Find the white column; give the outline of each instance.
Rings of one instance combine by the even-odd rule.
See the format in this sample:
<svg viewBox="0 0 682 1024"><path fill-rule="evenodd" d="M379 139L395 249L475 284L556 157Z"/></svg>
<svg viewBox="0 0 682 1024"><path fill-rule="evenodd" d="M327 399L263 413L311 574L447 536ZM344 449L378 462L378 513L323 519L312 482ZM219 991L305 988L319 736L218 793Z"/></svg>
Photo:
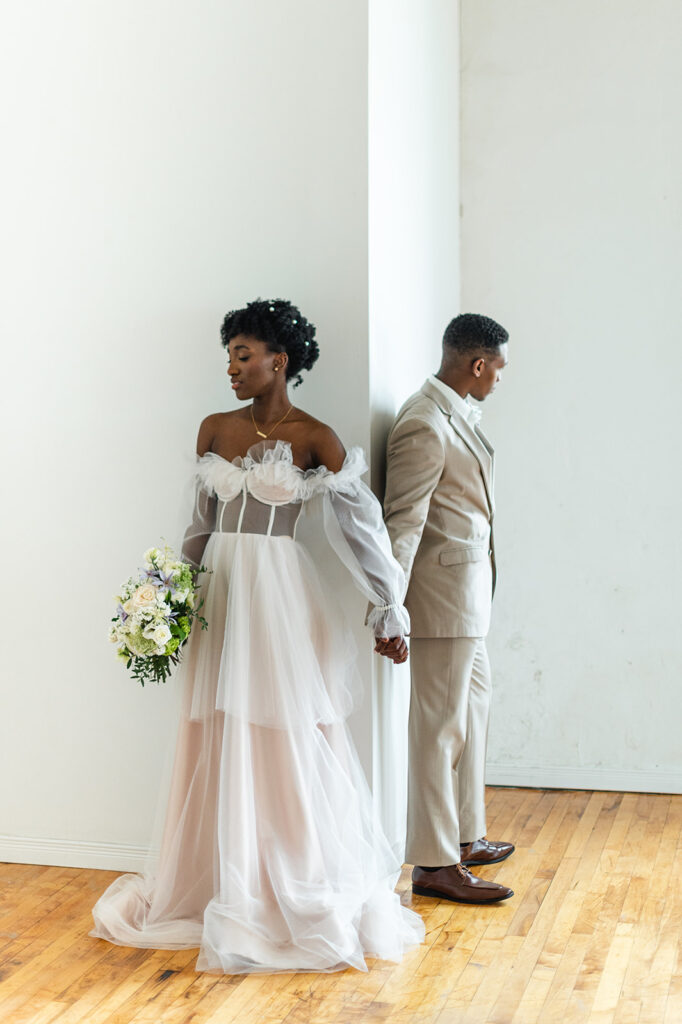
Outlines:
<svg viewBox="0 0 682 1024"><path fill-rule="evenodd" d="M447 0L371 0L369 46L370 144L369 155L370 237L370 399L372 410L372 480L378 494L383 490L386 435L399 406L438 367L443 328L459 311L459 60L458 3ZM372 776L375 799L390 839L397 848L403 845L406 802L406 726L409 703L409 666L393 667L375 656L375 679L373 691Z"/></svg>

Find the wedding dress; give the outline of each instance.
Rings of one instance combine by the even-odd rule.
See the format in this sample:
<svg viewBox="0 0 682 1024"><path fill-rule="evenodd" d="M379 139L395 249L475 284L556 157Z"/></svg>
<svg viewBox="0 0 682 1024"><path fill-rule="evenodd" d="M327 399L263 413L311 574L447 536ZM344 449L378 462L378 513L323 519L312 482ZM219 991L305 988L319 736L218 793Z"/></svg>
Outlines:
<svg viewBox="0 0 682 1024"><path fill-rule="evenodd" d="M167 685L182 686L182 709L163 836L153 872L118 877L94 906L94 935L122 945L161 948L200 947L197 970L220 972L366 970L365 955L394 960L423 939L423 921L394 894L399 867L373 810L371 795L345 722L356 697L353 643L307 549L296 539L303 517L312 512L321 516L327 538L373 607L368 620L376 635L404 635L410 626L401 602L405 578L391 553L378 502L360 478L366 468L360 448L351 450L337 474L322 468L304 472L293 464L290 444L279 441L255 444L245 457L231 462L212 452L198 458L194 516L183 546L184 557L211 570L200 579L208 630L193 627L178 676Z"/></svg>

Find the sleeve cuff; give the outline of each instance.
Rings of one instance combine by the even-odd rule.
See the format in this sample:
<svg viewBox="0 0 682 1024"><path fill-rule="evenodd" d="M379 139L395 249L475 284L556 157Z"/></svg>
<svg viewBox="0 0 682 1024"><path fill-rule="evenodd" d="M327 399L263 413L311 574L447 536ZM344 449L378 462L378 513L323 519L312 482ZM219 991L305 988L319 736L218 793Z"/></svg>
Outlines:
<svg viewBox="0 0 682 1024"><path fill-rule="evenodd" d="M374 633L375 637L392 637L408 635L410 630L410 621L408 611L401 604L375 605L370 611L367 617L366 623Z"/></svg>

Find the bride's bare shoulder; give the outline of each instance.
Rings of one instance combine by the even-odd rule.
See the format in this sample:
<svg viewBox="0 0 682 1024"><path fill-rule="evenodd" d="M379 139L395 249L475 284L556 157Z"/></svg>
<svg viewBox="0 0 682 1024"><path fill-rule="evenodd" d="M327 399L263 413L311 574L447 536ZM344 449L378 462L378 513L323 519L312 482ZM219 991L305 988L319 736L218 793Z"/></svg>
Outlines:
<svg viewBox="0 0 682 1024"><path fill-rule="evenodd" d="M346 451L342 442L334 430L329 425L309 415L307 427L311 443L311 452L315 466L324 466L332 472L338 472L343 465L346 455Z"/></svg>
<svg viewBox="0 0 682 1024"><path fill-rule="evenodd" d="M200 456L213 449L214 442L219 435L230 429L230 421L240 419L240 409L226 412L220 412L208 415L202 422L199 429L196 448L197 452Z"/></svg>

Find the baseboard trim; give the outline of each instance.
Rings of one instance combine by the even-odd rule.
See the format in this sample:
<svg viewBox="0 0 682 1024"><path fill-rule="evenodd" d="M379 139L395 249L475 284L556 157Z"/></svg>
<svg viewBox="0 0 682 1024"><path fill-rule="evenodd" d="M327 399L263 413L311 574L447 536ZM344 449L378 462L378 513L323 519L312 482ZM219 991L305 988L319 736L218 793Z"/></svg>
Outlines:
<svg viewBox="0 0 682 1024"><path fill-rule="evenodd" d="M536 788L549 788L673 794L682 794L682 771L629 770L563 767L516 766L497 763L488 763L486 771L486 783L490 785Z"/></svg>
<svg viewBox="0 0 682 1024"><path fill-rule="evenodd" d="M144 869L148 853L147 848L133 845L44 838L22 837L0 835L0 862L17 863L139 872Z"/></svg>

